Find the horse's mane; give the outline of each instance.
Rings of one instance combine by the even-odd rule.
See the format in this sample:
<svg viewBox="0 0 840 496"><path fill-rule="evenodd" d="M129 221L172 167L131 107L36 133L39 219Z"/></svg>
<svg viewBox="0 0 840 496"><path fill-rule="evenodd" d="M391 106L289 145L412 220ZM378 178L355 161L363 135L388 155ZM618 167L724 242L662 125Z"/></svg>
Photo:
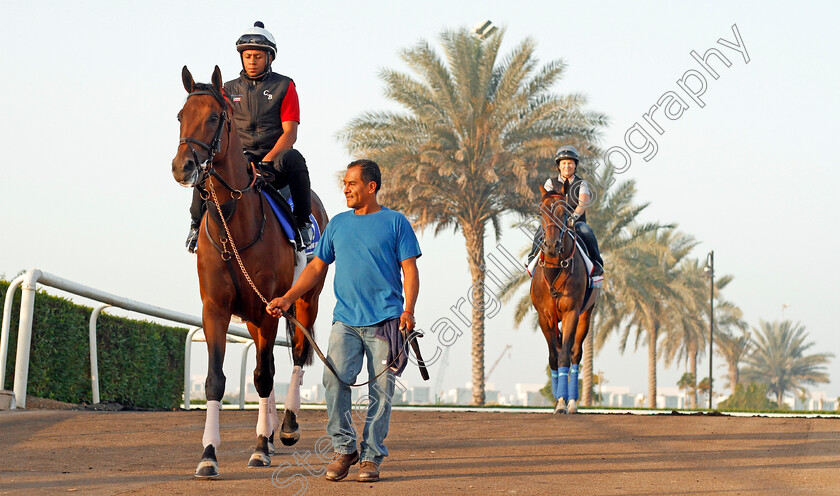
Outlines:
<svg viewBox="0 0 840 496"><path fill-rule="evenodd" d="M231 105L225 93L223 87L221 92L217 91L212 84L204 83L194 83L194 88L193 93L200 91L205 91L211 94L220 104L224 108L228 110L232 110Z"/></svg>
<svg viewBox="0 0 840 496"><path fill-rule="evenodd" d="M542 194L541 201L542 201L552 196L565 196L561 193L553 190L548 190L543 196Z"/></svg>

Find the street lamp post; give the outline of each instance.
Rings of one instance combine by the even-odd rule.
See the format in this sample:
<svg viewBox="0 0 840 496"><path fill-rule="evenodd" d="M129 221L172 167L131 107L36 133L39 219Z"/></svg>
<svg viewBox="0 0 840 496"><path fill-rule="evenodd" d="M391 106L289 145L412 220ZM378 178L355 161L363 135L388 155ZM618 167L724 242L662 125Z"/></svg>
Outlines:
<svg viewBox="0 0 840 496"><path fill-rule="evenodd" d="M712 410L713 374L713 338L714 316L714 252L712 249L707 256L707 262L704 271L704 275L710 278L710 319L709 342L709 410Z"/></svg>

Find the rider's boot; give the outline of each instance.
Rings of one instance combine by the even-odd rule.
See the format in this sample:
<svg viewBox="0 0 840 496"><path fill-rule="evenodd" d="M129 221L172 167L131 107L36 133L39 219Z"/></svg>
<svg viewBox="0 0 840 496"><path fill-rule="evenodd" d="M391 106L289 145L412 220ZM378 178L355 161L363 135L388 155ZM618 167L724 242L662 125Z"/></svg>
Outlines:
<svg viewBox="0 0 840 496"><path fill-rule="evenodd" d="M197 246L197 241L199 233L199 224L192 222L191 223L190 229L185 245L189 253L195 253Z"/></svg>
<svg viewBox="0 0 840 496"><path fill-rule="evenodd" d="M604 272L603 266L604 264L600 254L598 243L593 231L585 222L578 222L575 226L578 233L586 245L589 252L590 258L593 263L593 269L592 276L601 276Z"/></svg>
<svg viewBox="0 0 840 496"><path fill-rule="evenodd" d="M530 266L534 258L536 257L540 250L540 245L542 242L542 233L543 232L539 231L535 234L531 250L528 255L527 263L525 264L526 268Z"/></svg>
<svg viewBox="0 0 840 496"><path fill-rule="evenodd" d="M299 219L298 222L298 227L301 240L303 245L303 250L313 243L313 226L312 222L307 221L302 223Z"/></svg>
<svg viewBox="0 0 840 496"><path fill-rule="evenodd" d="M201 196L201 191L198 186L193 189L193 196L190 208L189 210L191 218L190 229L185 245L187 249L190 253L195 253L197 245L197 241L199 233L199 228L202 216L206 208L205 203Z"/></svg>

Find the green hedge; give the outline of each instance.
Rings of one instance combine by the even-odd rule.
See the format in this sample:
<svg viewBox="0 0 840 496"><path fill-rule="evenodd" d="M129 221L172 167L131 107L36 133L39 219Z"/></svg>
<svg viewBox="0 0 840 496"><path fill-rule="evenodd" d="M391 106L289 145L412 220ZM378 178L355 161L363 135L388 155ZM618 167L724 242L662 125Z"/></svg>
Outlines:
<svg viewBox="0 0 840 496"><path fill-rule="evenodd" d="M177 408L181 402L183 393L184 344L188 330L153 323L110 316L104 313L98 318L97 337L100 401L147 408ZM50 295L43 291L38 291L35 304L27 394L71 403L92 402L89 351L89 320L92 308L74 304L70 300ZM4 389L13 388L21 291L19 287L14 298ZM0 301L4 302L10 283L0 280Z"/></svg>

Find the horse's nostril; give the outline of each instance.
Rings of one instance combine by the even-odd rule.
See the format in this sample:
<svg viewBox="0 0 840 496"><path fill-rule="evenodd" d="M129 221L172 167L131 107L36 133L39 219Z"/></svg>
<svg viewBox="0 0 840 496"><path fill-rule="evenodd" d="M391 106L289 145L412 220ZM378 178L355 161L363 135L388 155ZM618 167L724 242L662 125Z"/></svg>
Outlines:
<svg viewBox="0 0 840 496"><path fill-rule="evenodd" d="M195 160L189 159L185 161L184 166L183 168L185 172L189 172L196 168L196 166L194 161Z"/></svg>

